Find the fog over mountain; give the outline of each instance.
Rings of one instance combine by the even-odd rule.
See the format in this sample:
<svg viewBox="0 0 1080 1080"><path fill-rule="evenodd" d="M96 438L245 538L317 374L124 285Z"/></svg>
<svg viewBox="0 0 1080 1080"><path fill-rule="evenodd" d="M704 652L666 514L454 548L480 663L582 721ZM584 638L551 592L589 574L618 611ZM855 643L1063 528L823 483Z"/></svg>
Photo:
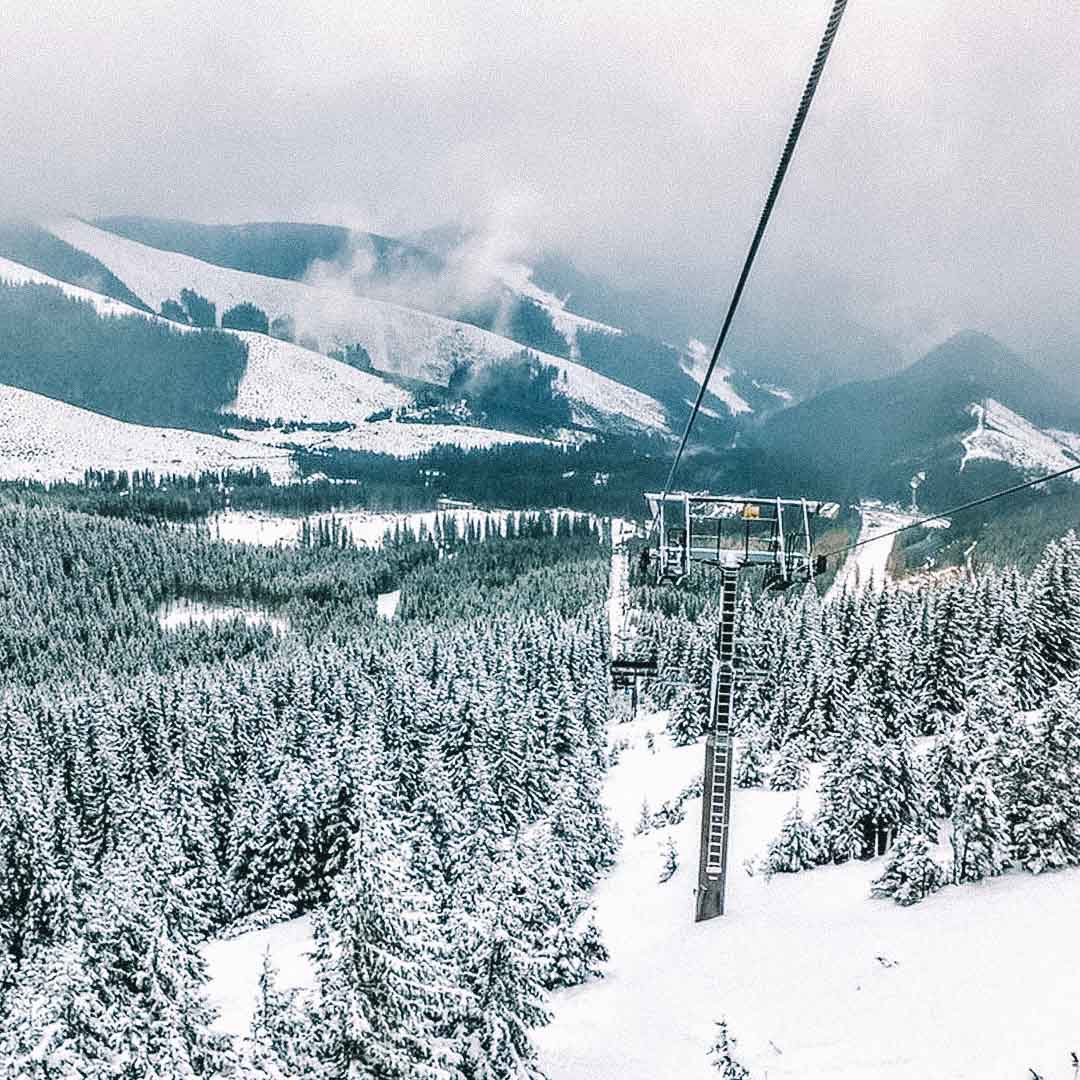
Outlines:
<svg viewBox="0 0 1080 1080"><path fill-rule="evenodd" d="M281 219L338 223L394 235L454 221L491 233L510 251L563 250L586 270L634 289L678 293L685 322L707 338L727 299L829 7L820 0L766 0L754 5L530 4L523 9L482 3L342 2L220 5L104 0L78 5L13 0L0 31L6 90L0 109L6 159L0 182L3 215L146 213L210 221ZM1080 336L1075 290L1080 256L1069 214L1080 195L1080 167L1071 145L1080 94L1073 66L1080 8L1053 0L956 6L914 0L904 4L851 4L754 278L737 346L747 351L783 314L785 347L815 349L835 325L863 327L910 359L959 328L985 329L1024 354L1067 370Z"/></svg>

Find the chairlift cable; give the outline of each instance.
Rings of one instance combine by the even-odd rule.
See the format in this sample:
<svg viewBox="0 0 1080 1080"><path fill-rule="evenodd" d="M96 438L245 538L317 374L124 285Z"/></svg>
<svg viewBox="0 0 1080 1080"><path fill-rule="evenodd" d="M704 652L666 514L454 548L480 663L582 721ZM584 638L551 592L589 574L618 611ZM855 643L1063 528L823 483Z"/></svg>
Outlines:
<svg viewBox="0 0 1080 1080"><path fill-rule="evenodd" d="M790 163L848 0L834 0L833 7L767 197L718 337L665 484L664 497L670 494L676 474L710 381L717 364ZM657 522L655 516L650 532Z"/></svg>

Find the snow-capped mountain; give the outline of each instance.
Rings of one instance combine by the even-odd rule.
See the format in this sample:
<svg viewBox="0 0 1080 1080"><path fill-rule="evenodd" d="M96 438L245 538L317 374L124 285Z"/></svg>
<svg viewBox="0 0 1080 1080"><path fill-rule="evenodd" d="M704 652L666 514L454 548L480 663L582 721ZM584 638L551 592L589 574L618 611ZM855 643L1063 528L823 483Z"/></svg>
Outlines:
<svg viewBox="0 0 1080 1080"><path fill-rule="evenodd" d="M678 336L670 340L665 322L651 322L647 308L594 305L596 288L576 289L577 279L548 275L549 260L531 261L522 257L507 237L457 228L437 230L404 240L329 226L280 223L212 225L144 218L105 218L92 222L97 227L154 248L188 255L219 266L305 283L444 317L489 331L535 351L566 359L649 396L663 405L670 427L682 427L688 400L694 398L695 343ZM750 411L769 412L785 404L741 371L715 375L705 402L710 441L727 441L734 433L733 416ZM630 316L629 322L614 322L603 317L608 312Z"/></svg>
<svg viewBox="0 0 1080 1080"><path fill-rule="evenodd" d="M133 423L25 388L34 385L35 373L27 368L21 388L0 385L4 423L0 446L0 478L51 481L79 479L87 468L184 474L258 466L266 469L277 482L295 475L289 448L341 448L410 456L443 444L471 448L534 440L525 435L462 425L398 423L388 417L413 402L411 393L379 377L290 342L249 331L221 331L244 342L248 357L234 397L220 411L265 425L283 421L287 428L234 429L230 439L179 428ZM199 331L88 289L68 283L0 257L0 282L15 285L47 286L88 305L102 318L134 317L181 334ZM338 431L304 426L338 424ZM375 413L388 418L373 422Z"/></svg>
<svg viewBox="0 0 1080 1080"><path fill-rule="evenodd" d="M898 375L885 379L845 384L777 414L754 433L754 446L765 456L767 473L854 500L868 495L906 501L910 478L919 471L928 474L921 492L930 501L947 499L981 483L989 465L1028 475L1063 468L1077 460L1075 431L1080 431L1080 402L1069 388L1051 386L1043 375L988 336L968 331L950 339Z"/></svg>
<svg viewBox="0 0 1080 1080"><path fill-rule="evenodd" d="M322 350L358 345L366 351L376 369L444 386L460 364L485 365L515 356L521 351L518 343L478 327L384 301L359 296L336 280L322 286L222 267L183 254L152 248L69 217L49 224L54 235L99 260L155 311L166 301L178 297L182 289L192 289L216 304L219 312L246 301L255 304L271 318L291 318L299 338L315 339ZM668 428L663 408L649 396L564 358L539 352L541 362L558 370L561 390L572 401L577 422L613 429L632 428L665 432Z"/></svg>

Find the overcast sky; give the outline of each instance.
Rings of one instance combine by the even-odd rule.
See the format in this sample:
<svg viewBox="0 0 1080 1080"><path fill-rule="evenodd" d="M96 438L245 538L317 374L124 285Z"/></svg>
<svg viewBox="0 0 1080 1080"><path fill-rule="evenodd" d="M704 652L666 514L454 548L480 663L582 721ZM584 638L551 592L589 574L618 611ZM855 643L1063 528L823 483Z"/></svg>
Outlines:
<svg viewBox="0 0 1080 1080"><path fill-rule="evenodd" d="M7 0L0 28L1 211L17 212L144 213L226 222L268 218L331 221L395 234L458 219L489 226L522 247L562 246L585 266L630 284L681 284L701 291L704 313L719 315L744 252L829 9L829 0L738 0L505 4L379 0L166 3L159 0ZM984 328L1024 350L1080 340L1080 242L1077 238L1080 6L1060 0L851 0L754 279L757 295L858 319L911 350L967 326Z"/></svg>

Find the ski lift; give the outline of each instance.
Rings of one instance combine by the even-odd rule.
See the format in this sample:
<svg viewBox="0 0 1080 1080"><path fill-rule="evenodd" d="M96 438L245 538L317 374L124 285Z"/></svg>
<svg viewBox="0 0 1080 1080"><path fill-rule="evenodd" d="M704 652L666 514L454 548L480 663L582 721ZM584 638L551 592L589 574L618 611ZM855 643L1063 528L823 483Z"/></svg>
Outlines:
<svg viewBox="0 0 1080 1080"><path fill-rule="evenodd" d="M818 519L834 519L840 510L838 504L800 499L764 498L679 492L645 494L652 516L657 522L657 544L647 561L654 566L658 583L678 584L688 575L693 564L736 570L759 566L764 568L764 588L781 590L808 581L823 570L824 558L814 554L813 526Z"/></svg>

